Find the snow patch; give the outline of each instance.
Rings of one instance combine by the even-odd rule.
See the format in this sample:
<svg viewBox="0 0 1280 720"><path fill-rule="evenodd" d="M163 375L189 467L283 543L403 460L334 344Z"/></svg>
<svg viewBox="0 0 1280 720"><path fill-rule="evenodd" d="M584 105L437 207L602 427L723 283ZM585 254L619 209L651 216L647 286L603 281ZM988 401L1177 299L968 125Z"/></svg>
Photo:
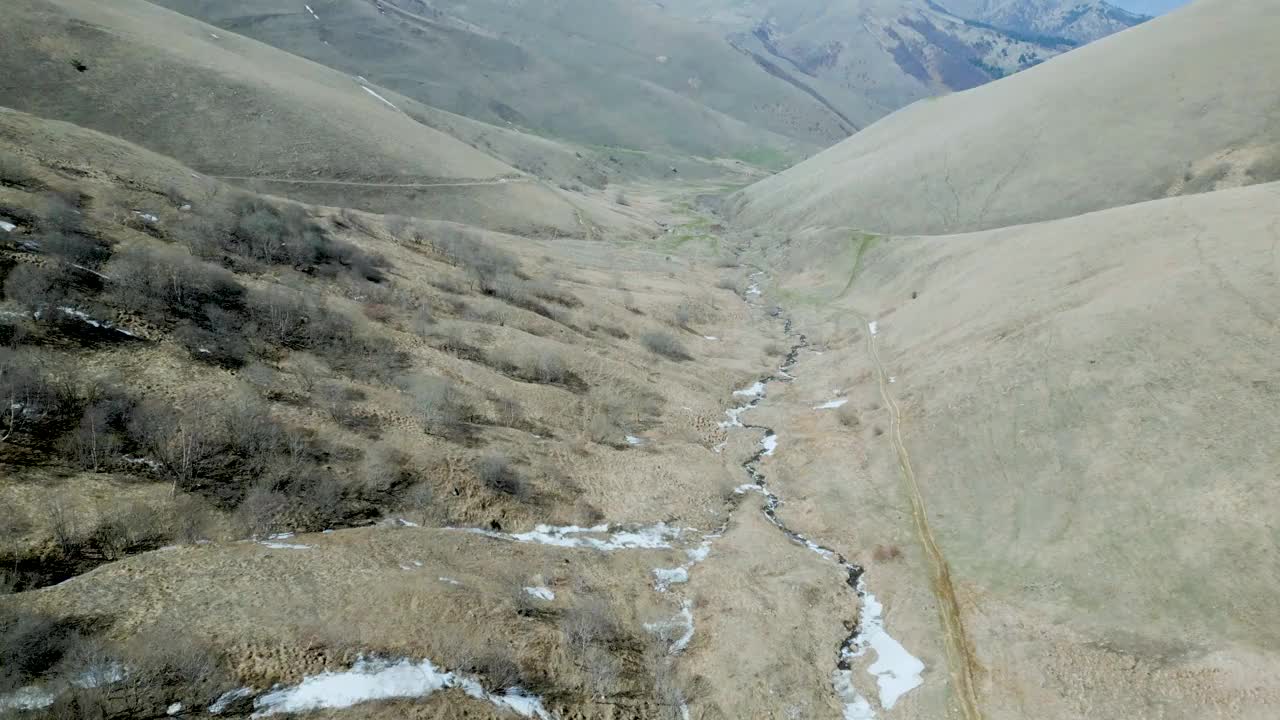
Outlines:
<svg viewBox="0 0 1280 720"><path fill-rule="evenodd" d="M848 398L838 398L814 407L815 410L821 410L840 408L848 402Z"/></svg>
<svg viewBox="0 0 1280 720"><path fill-rule="evenodd" d="M644 443L643 439L636 436L628 435L624 437L628 444L634 446L642 445Z"/></svg>
<svg viewBox="0 0 1280 720"><path fill-rule="evenodd" d="M682 602L680 613L670 620L652 623L645 623L645 629L663 638L669 638L677 631L681 631L681 635L672 639L669 648L669 654L678 655L686 649L694 634L694 624L690 601L686 599Z"/></svg>
<svg viewBox="0 0 1280 720"><path fill-rule="evenodd" d="M7 232L11 232L16 229L16 225L10 222L4 221L0 221L0 230Z"/></svg>
<svg viewBox="0 0 1280 720"><path fill-rule="evenodd" d="M304 6L308 12L312 15L315 20L319 20L319 18L313 10L309 5L304 5Z"/></svg>
<svg viewBox="0 0 1280 720"><path fill-rule="evenodd" d="M531 532L510 534L480 529L469 529L468 531L494 538L526 543L549 545L570 548L588 548L605 551L624 549L663 549L671 547L671 541L679 538L684 530L661 523L632 530L621 529L611 532L608 524L587 528L572 526L557 526L539 525Z"/></svg>
<svg viewBox="0 0 1280 720"><path fill-rule="evenodd" d="M842 704L842 713L844 720L875 720L876 715L869 701L854 688L852 681L852 671L843 670L836 670L833 674L833 687Z"/></svg>
<svg viewBox="0 0 1280 720"><path fill-rule="evenodd" d="M253 689L248 687L243 687L223 693L207 709L208 713L216 715L226 710L231 704L238 700L251 696L253 693Z"/></svg>
<svg viewBox="0 0 1280 720"><path fill-rule="evenodd" d="M739 390L734 391L733 395L739 397L756 398L765 396L766 386L762 381L756 381L753 385Z"/></svg>
<svg viewBox="0 0 1280 720"><path fill-rule="evenodd" d="M714 336L707 335L703 336L705 340L710 341L717 341L720 339L719 338L715 336Z"/></svg>
<svg viewBox="0 0 1280 720"><path fill-rule="evenodd" d="M511 688L500 694L486 692L477 678L442 670L427 660L416 662L405 659L396 661L361 658L350 670L342 672L327 672L305 678L299 685L274 690L254 701L254 718L278 714L350 707L364 702L396 698L420 698L446 688L458 688L473 698L485 700L499 707L511 710L524 717L551 718L540 699L518 688Z"/></svg>
<svg viewBox="0 0 1280 720"><path fill-rule="evenodd" d="M302 550L306 550L311 549L311 546L299 544L288 543L269 541L261 541L259 544L265 547L273 549Z"/></svg>
<svg viewBox="0 0 1280 720"><path fill-rule="evenodd" d="M0 696L0 710L13 710L26 711L43 709L53 704L56 699L56 694L42 688L34 686L28 686Z"/></svg>
<svg viewBox="0 0 1280 720"><path fill-rule="evenodd" d="M445 583L453 585L458 586L462 585L462 583L455 579L443 576L439 576L438 580Z"/></svg>
<svg viewBox="0 0 1280 720"><path fill-rule="evenodd" d="M534 586L532 587L524 587L523 589L525 593L535 598L546 601L553 601L555 598L555 593L549 588L541 586Z"/></svg>
<svg viewBox="0 0 1280 720"><path fill-rule="evenodd" d="M763 438L760 444L764 450L763 455L766 456L772 456L777 448L778 442L778 437L776 434L770 433Z"/></svg>
<svg viewBox="0 0 1280 720"><path fill-rule="evenodd" d="M870 648L876 653L877 659L867 668L867 672L877 678L881 706L886 709L892 709L900 697L922 684L921 674L925 667L922 661L910 654L898 641L888 634L884 627L883 607L873 594L866 591L864 581L860 579L858 590L863 599L863 606L859 622L861 631L854 645L842 651L843 658L850 659L861 656Z"/></svg>
<svg viewBox="0 0 1280 720"><path fill-rule="evenodd" d="M684 566L675 568L657 568L652 571L655 577L655 588L660 592L666 592L671 585L687 583L689 580L688 569Z"/></svg>
<svg viewBox="0 0 1280 720"><path fill-rule="evenodd" d="M878 321L871 321L868 326L870 334L874 336L878 334Z"/></svg>
<svg viewBox="0 0 1280 720"><path fill-rule="evenodd" d="M365 86L361 85L362 88L368 93L380 101L393 109L399 110L399 108L373 90Z"/></svg>
<svg viewBox="0 0 1280 720"><path fill-rule="evenodd" d="M176 702L169 705L166 710L166 713L168 716L172 716L176 715L182 711L183 706L181 702Z"/></svg>

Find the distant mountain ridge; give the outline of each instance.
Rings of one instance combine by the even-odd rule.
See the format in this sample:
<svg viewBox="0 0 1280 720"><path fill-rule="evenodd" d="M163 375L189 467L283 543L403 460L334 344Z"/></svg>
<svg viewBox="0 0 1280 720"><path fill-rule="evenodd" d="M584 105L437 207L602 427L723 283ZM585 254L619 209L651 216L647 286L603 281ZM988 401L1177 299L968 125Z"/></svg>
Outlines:
<svg viewBox="0 0 1280 720"><path fill-rule="evenodd" d="M1093 41L1149 20L1147 16L1125 10L1102 0L940 0L946 9L960 16L991 27L1026 35L1068 39L1081 44Z"/></svg>

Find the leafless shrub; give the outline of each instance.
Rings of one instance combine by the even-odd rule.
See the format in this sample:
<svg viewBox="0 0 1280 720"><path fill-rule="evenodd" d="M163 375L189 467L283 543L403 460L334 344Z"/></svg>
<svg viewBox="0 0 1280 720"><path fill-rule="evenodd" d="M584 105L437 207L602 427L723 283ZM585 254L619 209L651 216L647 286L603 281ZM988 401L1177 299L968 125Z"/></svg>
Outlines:
<svg viewBox="0 0 1280 720"><path fill-rule="evenodd" d="M423 524L436 520L441 513L441 509L437 507L432 487L426 482L419 482L404 492L400 499L399 507L401 511L409 515L416 521Z"/></svg>
<svg viewBox="0 0 1280 720"><path fill-rule="evenodd" d="M176 499L174 505L174 520L173 533L175 541L190 545L209 538L214 519L213 511L207 502L198 496L190 494L183 494Z"/></svg>
<svg viewBox="0 0 1280 720"><path fill-rule="evenodd" d="M251 488L236 510L235 517L240 532L246 537L264 537L280 529L280 523L289 507L289 498L282 493L276 491L265 483L260 483Z"/></svg>
<svg viewBox="0 0 1280 720"><path fill-rule="evenodd" d="M850 428L855 428L859 427L861 423L860 414L855 406L850 403L846 403L837 409L837 418L842 426Z"/></svg>
<svg viewBox="0 0 1280 720"><path fill-rule="evenodd" d="M361 477L366 487L385 492L404 485L412 479L413 474L409 467L410 458L405 452L390 444L380 443L370 448L366 453L361 468Z"/></svg>
<svg viewBox="0 0 1280 720"><path fill-rule="evenodd" d="M323 227L313 221L301 207L294 205L279 205L251 196L242 196L231 205L229 222L221 236L223 249L265 263L291 266L299 270L331 276L346 271L374 282L385 278L381 269L387 266L385 258L364 251L349 243L333 239ZM352 226L363 227L353 214L342 216Z"/></svg>
<svg viewBox="0 0 1280 720"><path fill-rule="evenodd" d="M48 672L58 664L73 646L80 642L80 636L71 623L60 621L50 616L12 607L0 607L0 691L14 690Z"/></svg>
<svg viewBox="0 0 1280 720"><path fill-rule="evenodd" d="M16 187L27 187L36 183L35 177L24 160L15 154L7 151L0 151L0 185Z"/></svg>
<svg viewBox="0 0 1280 720"><path fill-rule="evenodd" d="M140 502L136 502L108 516L94 531L89 540L94 544L107 560L117 560L132 552L155 547L159 545L170 536L170 530L163 516L155 508Z"/></svg>
<svg viewBox="0 0 1280 720"><path fill-rule="evenodd" d="M84 540L83 531L81 527L80 513L75 510L73 506L60 496L52 496L45 502L44 511L50 531L59 550L63 556L71 555L80 548Z"/></svg>
<svg viewBox="0 0 1280 720"><path fill-rule="evenodd" d="M885 545L877 544L873 551L873 560L878 563L889 562L901 558L902 552L898 546L894 545Z"/></svg>
<svg viewBox="0 0 1280 720"><path fill-rule="evenodd" d="M489 692L500 692L507 689L524 685L522 681L523 673L519 665L511 656L509 652L499 652L494 647L480 655L471 662L470 670L480 677L482 683Z"/></svg>
<svg viewBox="0 0 1280 720"><path fill-rule="evenodd" d="M614 382L593 387L584 408L585 425L584 429L588 438L594 442L613 445L621 443L625 435L638 430L645 426L659 410L656 398L653 394L620 382Z"/></svg>
<svg viewBox="0 0 1280 720"><path fill-rule="evenodd" d="M409 381L408 390L416 412L425 429L430 433L444 434L460 430L472 419L474 412L473 407L461 389L451 380L441 377L419 376Z"/></svg>
<svg viewBox="0 0 1280 720"><path fill-rule="evenodd" d="M430 335L436 322L435 318L430 308L424 305L418 308L414 314L411 323L411 329L413 333L421 337L426 337Z"/></svg>
<svg viewBox="0 0 1280 720"><path fill-rule="evenodd" d="M514 398L506 397L498 397L493 399L497 424L508 427L518 427L524 422L524 411L519 401Z"/></svg>
<svg viewBox="0 0 1280 720"><path fill-rule="evenodd" d="M44 367L47 357L41 354L0 347L0 446L20 435L33 437L59 425L66 419L74 418L80 407L79 399L68 385L59 381Z"/></svg>
<svg viewBox="0 0 1280 720"><path fill-rule="evenodd" d="M538 348L525 347L512 351L490 353L489 360L491 364L524 380L545 384L562 384L570 379L571 373L561 354L553 349L544 347Z"/></svg>
<svg viewBox="0 0 1280 720"><path fill-rule="evenodd" d="M518 470L507 456L497 453L491 453L479 459L475 464L474 468L477 476L484 485L492 491L516 497L522 497L528 495L528 489L525 481Z"/></svg>
<svg viewBox="0 0 1280 720"><path fill-rule="evenodd" d="M688 352L679 340L667 333L658 331L645 332L641 337L641 343L649 351L676 361L684 361L692 359Z"/></svg>
<svg viewBox="0 0 1280 720"><path fill-rule="evenodd" d="M226 271L198 260L179 250L163 247L131 248L121 253L111 267L111 276L116 279L111 292L118 303L156 323L163 324L176 319L188 319L203 323L206 317L205 308L211 306L225 310L238 310L244 306L246 290Z"/></svg>

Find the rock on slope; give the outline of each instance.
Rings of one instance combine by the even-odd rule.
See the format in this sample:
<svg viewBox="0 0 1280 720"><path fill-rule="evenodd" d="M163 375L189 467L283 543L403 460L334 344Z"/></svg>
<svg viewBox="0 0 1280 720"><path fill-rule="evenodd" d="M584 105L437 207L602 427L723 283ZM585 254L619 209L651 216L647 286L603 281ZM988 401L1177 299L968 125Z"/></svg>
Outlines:
<svg viewBox="0 0 1280 720"><path fill-rule="evenodd" d="M946 0L941 4L961 16L1020 34L1065 38L1082 43L1093 41L1144 22L1148 17L1130 12L1101 0Z"/></svg>
<svg viewBox="0 0 1280 720"><path fill-rule="evenodd" d="M1280 67L1280 46L1272 41L1280 25L1280 16L1268 1L1205 0L982 88L912 105L794 168L745 189L731 203L739 222L788 232L805 226L852 227L899 233L932 233L981 229L1059 217L1186 192L1275 179L1280 165L1280 98L1256 90L1271 85L1273 68Z"/></svg>

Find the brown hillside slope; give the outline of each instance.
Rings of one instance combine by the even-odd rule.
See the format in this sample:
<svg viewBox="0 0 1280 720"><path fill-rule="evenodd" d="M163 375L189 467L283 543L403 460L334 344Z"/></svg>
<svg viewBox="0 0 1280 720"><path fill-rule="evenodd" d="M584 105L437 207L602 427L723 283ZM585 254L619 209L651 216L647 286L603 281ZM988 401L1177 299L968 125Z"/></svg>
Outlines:
<svg viewBox="0 0 1280 720"><path fill-rule="evenodd" d="M94 4L55 0L19 0L6 6L6 22L0 30L0 96L6 105L45 117L70 121L143 145L211 175L423 185L412 192L387 188L375 198L363 197L353 187L347 204L469 222L499 229L543 229L571 235L583 227L570 201L500 160L413 118L429 109L371 84L139 0ZM323 185L273 184L267 190L309 201L332 202Z"/></svg>
<svg viewBox="0 0 1280 720"><path fill-rule="evenodd" d="M1280 176L1280 98L1260 89L1274 86L1274 68L1280 67L1280 45L1272 41L1280 26L1280 12L1272 2L1205 0L982 88L912 105L810 160L743 191L732 204L740 224L789 231L804 227L855 227L895 233L934 233L973 230L1068 216L1099 209L1229 185L1273 180Z"/></svg>
<svg viewBox="0 0 1280 720"><path fill-rule="evenodd" d="M1063 220L956 236L878 239L867 244L857 276L829 271L832 248L799 259L789 285L798 293L825 287L832 304L796 315L826 352L799 369L788 421L767 420L792 429L780 487L793 501L784 516L815 537L839 536L853 511L859 520L848 551L882 542L917 543L888 407L896 407L906 452L974 650L978 706L986 718L1272 718L1280 705L1274 678L1280 668L1276 552L1278 394L1275 358L1280 349L1280 184L1273 183L1134 205ZM941 633L925 567L905 573L896 564L876 563L868 569L869 586L880 588L905 646L928 648ZM812 410L834 387L846 394L854 420ZM900 717L941 717L940 708L909 706ZM867 341L870 320L882 369L873 364ZM922 656L940 674L946 660L940 654Z"/></svg>

